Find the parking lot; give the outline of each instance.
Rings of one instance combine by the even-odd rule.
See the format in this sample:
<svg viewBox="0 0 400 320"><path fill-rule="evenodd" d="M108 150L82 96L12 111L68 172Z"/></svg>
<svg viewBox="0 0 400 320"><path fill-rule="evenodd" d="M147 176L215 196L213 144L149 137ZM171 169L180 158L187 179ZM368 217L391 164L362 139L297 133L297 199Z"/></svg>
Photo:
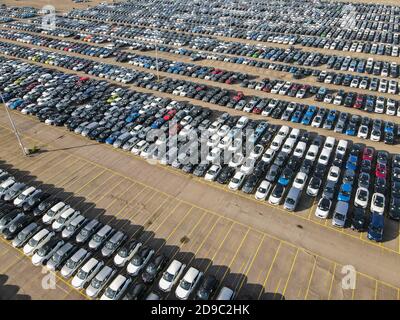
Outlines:
<svg viewBox="0 0 400 320"><path fill-rule="evenodd" d="M174 188L174 180L181 176L161 168L164 173L155 172L153 166L136 159L128 159L136 164L122 167L118 164L125 163L126 156L102 146L101 158L112 162L121 170L115 171L96 163L100 154L93 150L100 148L87 143L78 137L60 134L58 130L45 127L20 116L15 116L20 129L26 132L24 143L40 145L46 151L31 158L24 158L16 148L8 143L2 142L2 168L11 169L16 177L33 185L44 185L89 216L101 216L131 234L174 257L178 258L204 270L209 269L226 284L239 290L239 297L300 299L398 299L398 288L395 281L387 283L362 272L358 273L356 290L342 290L341 285L343 260L339 261L303 248L307 237L300 228L292 238L298 238L302 234L302 247L263 231L266 227L258 228L242 223L241 211L235 204L235 196L224 191L226 197L232 199L229 203L229 216L224 212L211 210L197 203L211 204L214 198L204 194L199 198ZM331 234L332 241L356 244L366 252L379 251L384 258L390 257L391 253L352 237L348 238L335 230L330 231L322 230L324 234ZM282 217L285 213L270 208L257 213L271 224L271 221L288 218L295 224L294 217ZM8 266L9 260L2 267L5 273L10 274L10 283L14 285L11 270L21 261L29 266L28 259L12 253L16 249L8 249L16 260L12 266ZM307 212L295 213L303 216L297 223L302 225L304 231L321 227L305 221ZM56 281L64 290L60 288L61 294L77 298L63 282ZM13 137L11 132L3 126L7 124L3 112L1 137ZM188 181L191 190L204 187L197 181ZM149 184L157 175L158 189ZM246 199L248 211L254 205ZM130 174L124 177L124 170L129 170ZM168 187L161 181L169 181ZM369 265L371 271L377 266ZM162 191L166 186L169 192ZM397 246L396 260L399 254ZM345 256L352 256L347 251ZM382 266L381 260L376 263Z"/></svg>
<svg viewBox="0 0 400 320"><path fill-rule="evenodd" d="M68 15L58 17L56 30L41 32L39 14L31 9L3 11L4 19L0 26L0 83L5 99L26 146L41 148L38 153L30 157L21 156L4 109L0 110L0 166L19 181L43 190L65 202L87 218L100 220L170 259L180 261L218 279L218 288L230 287L238 299L400 299L400 279L397 269L400 258L400 133L399 64L396 7L380 8L380 14L372 13L369 6L344 7L336 4L326 8L328 15L324 18L317 9L310 10L316 21L324 21L326 29L306 22L297 30L290 29L294 19L279 14L284 23L275 23L273 16L257 14L240 1L217 2L207 8L196 5L191 14L185 14L187 3L177 4L170 13L168 3L159 4L164 16L152 16L153 7L136 3L94 7L98 2L78 3ZM55 273L57 289L51 290L41 288L40 269L32 266L28 258L2 239L0 254L0 297L8 299L89 299L84 290L75 290L69 281ZM189 148L181 141L176 148L177 159L156 149L157 143L145 134L160 129L170 141L175 134L183 139L209 131L205 166L183 163L189 156ZM342 283L349 265L355 268L357 277L355 289L346 289ZM248 138L236 138L237 130L254 129L250 151L241 146ZM222 162L222 155L235 149L232 136L239 141L242 154ZM259 10L276 10L275 4L257 4ZM347 206L345 218L339 218L339 204ZM160 294L162 299L175 299L174 291ZM285 6L289 14L297 9L289 1ZM68 12L69 6L62 4L56 12ZM147 293L157 291L155 283L145 289ZM150 164L148 159L156 159L160 163ZM219 18L218 12L231 12ZM32 273L39 276L25 280ZM360 32L349 32L356 26ZM105 264L112 266L111 258Z"/></svg>

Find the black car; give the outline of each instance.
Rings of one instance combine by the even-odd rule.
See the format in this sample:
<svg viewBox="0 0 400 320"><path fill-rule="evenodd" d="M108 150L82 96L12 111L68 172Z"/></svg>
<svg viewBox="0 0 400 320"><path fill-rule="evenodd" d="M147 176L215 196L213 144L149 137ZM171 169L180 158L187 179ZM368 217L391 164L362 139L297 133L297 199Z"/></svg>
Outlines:
<svg viewBox="0 0 400 320"><path fill-rule="evenodd" d="M215 276L211 275L207 275L204 279L196 293L195 299L198 300L210 300L214 294L218 286L219 282Z"/></svg>
<svg viewBox="0 0 400 320"><path fill-rule="evenodd" d="M389 212L388 214L391 219L396 220L400 220L400 197L394 196L396 197L392 197L390 203L389 208Z"/></svg>
<svg viewBox="0 0 400 320"><path fill-rule="evenodd" d="M142 300L147 289L146 285L142 283L134 283L128 288L127 292L124 297L123 300Z"/></svg>
<svg viewBox="0 0 400 320"><path fill-rule="evenodd" d="M364 208L356 207L354 207L354 211L352 220L351 224L351 228L359 232L363 232L365 230L365 226L367 225L366 221L367 219L366 212Z"/></svg>
<svg viewBox="0 0 400 320"><path fill-rule="evenodd" d="M225 184L226 183L231 179L235 172L235 169L231 167L227 166L221 170L221 171L216 181L221 184Z"/></svg>
<svg viewBox="0 0 400 320"><path fill-rule="evenodd" d="M163 270L166 265L168 261L168 258L162 254L156 256L147 266L145 270L142 274L142 279L144 283L152 283L160 272Z"/></svg>
<svg viewBox="0 0 400 320"><path fill-rule="evenodd" d="M32 218L24 215L12 223L6 228L2 230L3 235L6 240L11 240L24 228L29 224L32 222Z"/></svg>
<svg viewBox="0 0 400 320"><path fill-rule="evenodd" d="M33 210L33 214L34 216L38 216L42 215L49 209L56 204L62 200L58 198L54 198L50 199L48 198L42 202Z"/></svg>
<svg viewBox="0 0 400 320"><path fill-rule="evenodd" d="M193 172L194 175L198 177L203 177L206 173L208 169L210 166L210 164L206 163L202 163L198 165Z"/></svg>
<svg viewBox="0 0 400 320"><path fill-rule="evenodd" d="M50 197L50 194L42 192L36 194L27 201L24 203L22 208L24 212L25 212L29 211L33 209L38 205L45 200Z"/></svg>
<svg viewBox="0 0 400 320"><path fill-rule="evenodd" d="M248 177L243 185L242 190L244 192L248 194L253 193L256 187L260 177L259 175L253 173L253 174Z"/></svg>

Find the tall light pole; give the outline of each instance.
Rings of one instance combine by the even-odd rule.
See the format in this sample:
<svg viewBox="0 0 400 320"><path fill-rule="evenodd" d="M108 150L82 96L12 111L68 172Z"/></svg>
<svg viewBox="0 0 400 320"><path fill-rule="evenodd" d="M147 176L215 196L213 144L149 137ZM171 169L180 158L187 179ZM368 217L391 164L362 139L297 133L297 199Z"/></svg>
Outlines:
<svg viewBox="0 0 400 320"><path fill-rule="evenodd" d="M0 92L0 96L10 122L17 139L19 145L21 149L24 156L26 156L28 155L21 139L19 133L15 124L11 116L11 114L7 107L2 94Z"/></svg>

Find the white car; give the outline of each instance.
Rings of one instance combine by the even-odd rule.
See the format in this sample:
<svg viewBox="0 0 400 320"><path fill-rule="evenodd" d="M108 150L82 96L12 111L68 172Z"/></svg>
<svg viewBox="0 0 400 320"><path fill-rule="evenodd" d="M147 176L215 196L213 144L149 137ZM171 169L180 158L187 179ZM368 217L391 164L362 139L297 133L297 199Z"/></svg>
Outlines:
<svg viewBox="0 0 400 320"><path fill-rule="evenodd" d="M370 208L371 212L375 212L381 214L385 213L384 212L385 206L385 197L383 194L379 193L374 193L372 197L371 204Z"/></svg>
<svg viewBox="0 0 400 320"><path fill-rule="evenodd" d="M253 172L256 161L255 159L251 158L247 158L244 162L240 168L240 171L247 175L251 174Z"/></svg>
<svg viewBox="0 0 400 320"><path fill-rule="evenodd" d="M362 208L366 208L368 204L369 196L369 191L367 188L363 187L359 187L356 192L356 193L354 201L355 206L357 206Z"/></svg>
<svg viewBox="0 0 400 320"><path fill-rule="evenodd" d="M262 157L262 161L263 161L268 164L270 164L274 158L276 151L274 151L274 150L270 148L266 150Z"/></svg>
<svg viewBox="0 0 400 320"><path fill-rule="evenodd" d="M325 141L323 148L327 149L331 151L332 151L335 145L336 139L332 137L328 136Z"/></svg>
<svg viewBox="0 0 400 320"><path fill-rule="evenodd" d="M137 252L142 245L142 243L132 240L122 247L114 257L114 264L118 267L122 267L127 263L125 262L130 261Z"/></svg>
<svg viewBox="0 0 400 320"><path fill-rule="evenodd" d="M242 153L238 153L233 156L228 165L229 167L236 168L242 165L245 158Z"/></svg>
<svg viewBox="0 0 400 320"><path fill-rule="evenodd" d="M52 238L55 234L55 233L48 230L44 228L36 233L28 242L23 248L24 255L25 254L29 256L33 255L36 250L40 248Z"/></svg>
<svg viewBox="0 0 400 320"><path fill-rule="evenodd" d="M307 175L303 172L298 172L295 178L294 179L293 183L293 187L297 188L301 190L303 190L306 182L307 180Z"/></svg>
<svg viewBox="0 0 400 320"><path fill-rule="evenodd" d="M274 151L278 151L280 148L285 138L278 133L274 138L272 142L271 141L270 149L272 149Z"/></svg>
<svg viewBox="0 0 400 320"><path fill-rule="evenodd" d="M290 154L293 148L296 141L294 140L296 139L288 138L285 142L282 147L282 151L288 154Z"/></svg>
<svg viewBox="0 0 400 320"><path fill-rule="evenodd" d="M218 175L221 170L221 166L216 164L215 164L211 166L207 171L204 178L207 181L214 181Z"/></svg>
<svg viewBox="0 0 400 320"><path fill-rule="evenodd" d="M327 165L329 161L331 153L331 151L329 149L325 148L324 147L318 159L318 163L325 165Z"/></svg>
<svg viewBox="0 0 400 320"><path fill-rule="evenodd" d="M253 159L257 159L262 155L264 151L264 147L262 145L258 144L257 144L250 153L249 157Z"/></svg>
<svg viewBox="0 0 400 320"><path fill-rule="evenodd" d="M128 287L132 281L129 277L126 277L120 274L116 277L106 289L104 293L101 297L100 300L120 300L123 296Z"/></svg>
<svg viewBox="0 0 400 320"><path fill-rule="evenodd" d="M238 190L241 186L246 176L244 173L239 171L240 172L236 172L234 176L231 179L228 185L228 188L232 190Z"/></svg>
<svg viewBox="0 0 400 320"><path fill-rule="evenodd" d="M327 180L334 182L337 182L340 176L340 168L336 166L332 166L329 171L327 176Z"/></svg>
<svg viewBox="0 0 400 320"><path fill-rule="evenodd" d="M64 226L69 224L73 219L77 217L80 213L79 211L76 211L72 208L68 208L67 210L63 211L63 212L52 224L52 229L57 232L61 230Z"/></svg>
<svg viewBox="0 0 400 320"><path fill-rule="evenodd" d="M186 300L197 285L201 278L203 274L202 272L201 272L197 269L193 267L190 267L180 282L175 291L175 294L177 298L184 300Z"/></svg>
<svg viewBox="0 0 400 320"><path fill-rule="evenodd" d="M306 143L302 141L299 141L296 146L293 152L293 156L300 158L302 158L305 152L306 147Z"/></svg>
<svg viewBox="0 0 400 320"><path fill-rule="evenodd" d="M84 288L87 283L89 283L100 270L104 265L104 262L98 260L94 258L91 258L79 269L77 273L74 277L71 282L72 286L77 289L81 289Z"/></svg>
<svg viewBox="0 0 400 320"><path fill-rule="evenodd" d="M316 217L323 219L326 219L329 215L331 208L332 204L331 200L330 200L326 198L321 198L318 203L315 213Z"/></svg>
<svg viewBox="0 0 400 320"><path fill-rule="evenodd" d="M306 154L305 159L312 160L310 161L315 161L315 160L317 156L318 150L318 146L314 145L311 145L308 150Z"/></svg>
<svg viewBox="0 0 400 320"><path fill-rule="evenodd" d="M63 245L64 245L64 241L62 240L58 240L57 238L53 237L38 249L33 255L31 259L33 265L37 266L42 265L47 263L47 262L56 251Z"/></svg>
<svg viewBox="0 0 400 320"><path fill-rule="evenodd" d="M277 134L278 136L282 136L280 137L286 138L286 137L289 133L290 130L288 126L282 126L279 130Z"/></svg>
<svg viewBox="0 0 400 320"><path fill-rule="evenodd" d="M361 125L359 128L357 135L357 137L363 139L367 139L368 137L369 130L368 126L364 125Z"/></svg>
<svg viewBox="0 0 400 320"><path fill-rule="evenodd" d="M36 190L36 188L34 187L28 187L16 198L15 198L13 202L15 206L17 206L21 207L29 198Z"/></svg>
<svg viewBox="0 0 400 320"><path fill-rule="evenodd" d="M237 122L235 126L240 129L242 129L246 126L249 121L249 118L245 117L246 116L241 116Z"/></svg>
<svg viewBox="0 0 400 320"><path fill-rule="evenodd" d="M219 162L220 158L221 158L222 150L217 147L216 147L212 149L206 157L206 161L211 162L209 163Z"/></svg>
<svg viewBox="0 0 400 320"><path fill-rule="evenodd" d="M186 266L186 265L177 260L173 260L167 269L163 274L162 278L160 280L158 285L161 290L165 292L169 292L178 280L182 274Z"/></svg>
<svg viewBox="0 0 400 320"><path fill-rule="evenodd" d="M271 182L267 181L268 180L263 180L260 184L255 194L255 198L258 200L265 200L268 195L270 190L271 190L272 186Z"/></svg>
<svg viewBox="0 0 400 320"><path fill-rule="evenodd" d="M370 140L376 142L377 142L381 140L381 131L379 130L373 130L371 131Z"/></svg>
<svg viewBox="0 0 400 320"><path fill-rule="evenodd" d="M209 137L209 139L207 141L207 145L208 147L213 148L217 147L221 139L221 137L216 133Z"/></svg>
<svg viewBox="0 0 400 320"><path fill-rule="evenodd" d="M131 153L135 154L133 155L138 155L150 144L145 140L141 140L135 144L131 150Z"/></svg>
<svg viewBox="0 0 400 320"><path fill-rule="evenodd" d="M59 202L56 204L45 213L42 218L43 223L48 224L50 224L56 219L60 216L63 211L69 208L64 202Z"/></svg>
<svg viewBox="0 0 400 320"><path fill-rule="evenodd" d="M154 255L155 251L149 247L145 246L141 246L140 250L134 255L132 259L129 263L127 267L127 272L130 276L134 276L138 275L138 274L149 261L153 255Z"/></svg>

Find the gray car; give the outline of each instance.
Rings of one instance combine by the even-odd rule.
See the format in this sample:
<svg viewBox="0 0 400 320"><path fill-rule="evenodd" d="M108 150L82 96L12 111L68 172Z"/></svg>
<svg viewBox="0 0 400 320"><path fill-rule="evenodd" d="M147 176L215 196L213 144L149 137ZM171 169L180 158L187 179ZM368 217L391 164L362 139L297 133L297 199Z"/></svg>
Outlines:
<svg viewBox="0 0 400 320"><path fill-rule="evenodd" d="M39 229L40 228L39 225L34 222L32 222L22 230L19 232L17 236L13 239L12 244L13 246L17 248L21 248Z"/></svg>
<svg viewBox="0 0 400 320"><path fill-rule="evenodd" d="M105 242L108 238L112 236L112 235L115 231L112 227L108 225L104 225L99 231L95 233L89 242L88 247L92 250L96 250L100 248Z"/></svg>
<svg viewBox="0 0 400 320"><path fill-rule="evenodd" d="M4 195L4 200L7 201L11 201L15 199L26 187L27 186L23 183L15 183Z"/></svg>
<svg viewBox="0 0 400 320"><path fill-rule="evenodd" d="M87 241L100 227L101 226L100 222L96 219L92 219L94 220L89 221L80 231L77 235L75 240L76 240L77 243L83 243Z"/></svg>
<svg viewBox="0 0 400 320"><path fill-rule="evenodd" d="M77 249L77 248L70 243L66 243L52 255L46 265L48 269L54 271L60 268L64 263Z"/></svg>
<svg viewBox="0 0 400 320"><path fill-rule="evenodd" d="M85 261L89 258L91 254L86 250L82 248L81 248L72 255L67 261L64 265L61 270L61 275L65 278L70 278Z"/></svg>
<svg viewBox="0 0 400 320"><path fill-rule="evenodd" d="M118 231L106 242L101 251L102 256L105 257L110 257L122 244L127 238L126 233L125 235L122 231Z"/></svg>
<svg viewBox="0 0 400 320"><path fill-rule="evenodd" d="M108 266L104 266L97 274L92 280L86 290L86 294L90 297L93 298L97 297L100 292L107 284L112 278L116 272L116 270Z"/></svg>
<svg viewBox="0 0 400 320"><path fill-rule="evenodd" d="M291 187L287 196L284 203L284 208L289 211L295 211L301 197L302 190L298 188L294 187Z"/></svg>
<svg viewBox="0 0 400 320"><path fill-rule="evenodd" d="M331 181L328 180L323 191L322 197L329 199L329 200L333 200L335 192L336 184L335 182Z"/></svg>
<svg viewBox="0 0 400 320"><path fill-rule="evenodd" d="M62 231L61 235L63 239L68 239L72 237L79 229L83 227L88 220L82 215L78 215L70 222L66 225Z"/></svg>

